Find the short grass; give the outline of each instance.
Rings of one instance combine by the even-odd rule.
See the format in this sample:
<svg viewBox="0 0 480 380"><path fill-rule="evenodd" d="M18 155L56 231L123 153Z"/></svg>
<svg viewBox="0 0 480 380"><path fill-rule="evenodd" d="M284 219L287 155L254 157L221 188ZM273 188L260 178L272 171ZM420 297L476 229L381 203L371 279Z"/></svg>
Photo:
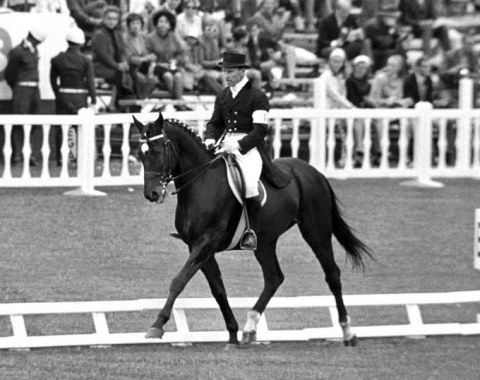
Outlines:
<svg viewBox="0 0 480 380"><path fill-rule="evenodd" d="M188 251L182 243L168 236L173 229L174 197L159 207L144 200L139 186L130 191L126 188L109 188L107 198L79 198L62 196L63 189L0 189L0 303L23 302L113 300L166 297L170 281L182 265ZM221 345L200 344L185 348L165 346L136 346L105 349L45 349L28 352L0 352L0 379L33 378L83 379L90 378L134 379L147 378L262 378L425 379L478 378L480 337L436 337L422 340L400 339L364 339L356 349L345 348L338 342L278 343L252 350L224 352ZM353 271L340 246L335 246L345 294L360 294L476 290L480 289L480 275L473 267L473 210L480 207L480 182L472 180L444 180L444 189L419 189L400 186L400 180L332 180L332 185L342 203L346 217L361 239L371 246L376 261L367 260L366 271ZM286 296L330 294L316 260L295 227L281 238L278 249L279 259L286 278L277 295ZM262 287L261 271L251 252L234 251L217 255L230 297L257 297ZM91 318L79 316L56 317L27 317L27 328L32 335L72 332L93 332ZM308 327L328 325L329 317L323 310L309 312L267 312L270 328ZM350 308L353 324L404 323L407 316L402 308ZM480 311L479 305L426 308L421 310L427 322L472 322ZM153 321L156 313L146 312L133 315L109 315L112 331L144 331ZM188 315L192 329L223 329L223 321L217 312L193 313ZM188 286L181 297L208 297L210 293L204 277L197 275ZM0 319L0 336L11 335L9 321ZM240 325L244 322L245 310L236 311Z"/></svg>

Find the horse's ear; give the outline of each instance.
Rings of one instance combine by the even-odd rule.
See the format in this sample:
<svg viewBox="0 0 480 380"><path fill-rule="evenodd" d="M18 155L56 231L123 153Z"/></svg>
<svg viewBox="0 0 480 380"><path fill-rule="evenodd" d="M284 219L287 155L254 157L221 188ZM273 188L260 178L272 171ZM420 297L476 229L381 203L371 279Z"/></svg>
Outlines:
<svg viewBox="0 0 480 380"><path fill-rule="evenodd" d="M157 119L154 124L157 131L161 131L163 127L163 123L164 119L162 114L159 110L159 114Z"/></svg>
<svg viewBox="0 0 480 380"><path fill-rule="evenodd" d="M141 136L145 135L144 134L144 128L145 126L138 120L132 114L133 121L134 119L134 124L138 130Z"/></svg>

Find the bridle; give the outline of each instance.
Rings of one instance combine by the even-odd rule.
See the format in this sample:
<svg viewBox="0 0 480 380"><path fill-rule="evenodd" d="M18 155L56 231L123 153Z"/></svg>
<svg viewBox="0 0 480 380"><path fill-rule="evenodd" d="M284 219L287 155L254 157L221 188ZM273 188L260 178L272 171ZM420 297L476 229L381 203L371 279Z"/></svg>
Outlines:
<svg viewBox="0 0 480 380"><path fill-rule="evenodd" d="M216 161L222 157L221 154L210 160L192 169L175 176L172 175L170 165L172 152L177 158L178 155L173 144L164 131L163 133L148 138L145 133L143 138L138 139L140 143L149 143L163 138L164 142L163 159L163 166L161 171L145 171L144 174L154 177L159 177L159 183L162 189L162 193L172 197L177 194L182 190L194 182L203 175L204 172ZM185 176L197 170L202 169L195 177L172 192L168 192L167 187L169 183Z"/></svg>

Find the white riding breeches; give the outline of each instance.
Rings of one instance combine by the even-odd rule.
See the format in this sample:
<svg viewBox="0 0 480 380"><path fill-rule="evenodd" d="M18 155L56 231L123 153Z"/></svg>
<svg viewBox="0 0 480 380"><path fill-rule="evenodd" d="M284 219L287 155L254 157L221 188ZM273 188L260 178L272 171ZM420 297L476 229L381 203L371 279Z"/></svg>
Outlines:
<svg viewBox="0 0 480 380"><path fill-rule="evenodd" d="M262 170L262 160L257 148L253 148L245 154L243 154L238 150L232 152L235 156L243 173L246 191L246 198L254 197L259 195L258 188L258 183ZM223 142L232 141L239 141L247 134L233 134L227 133L222 143L222 147L223 149ZM219 152L223 151L221 148Z"/></svg>

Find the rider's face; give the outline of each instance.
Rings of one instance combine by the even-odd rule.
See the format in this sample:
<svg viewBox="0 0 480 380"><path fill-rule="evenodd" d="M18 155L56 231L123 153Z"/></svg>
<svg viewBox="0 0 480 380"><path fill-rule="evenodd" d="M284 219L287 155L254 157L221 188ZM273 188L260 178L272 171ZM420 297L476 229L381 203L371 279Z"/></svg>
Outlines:
<svg viewBox="0 0 480 380"><path fill-rule="evenodd" d="M223 69L223 73L228 86L230 87L234 86L242 80L245 74L245 69L234 68L231 68L227 69Z"/></svg>

